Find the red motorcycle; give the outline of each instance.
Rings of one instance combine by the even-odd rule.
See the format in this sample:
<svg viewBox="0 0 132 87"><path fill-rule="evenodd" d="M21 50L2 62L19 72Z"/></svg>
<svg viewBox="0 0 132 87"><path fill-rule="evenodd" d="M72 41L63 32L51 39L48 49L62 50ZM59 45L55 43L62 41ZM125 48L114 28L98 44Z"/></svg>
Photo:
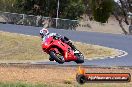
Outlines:
<svg viewBox="0 0 132 87"><path fill-rule="evenodd" d="M84 57L82 53L78 50L77 49L78 53L75 53L69 45L63 42L62 41L61 39L54 36L47 36L43 38L42 47L43 51L50 55L51 59L50 57L51 60L49 61L54 61L54 60L59 63L62 64L65 62L75 61L77 63L84 63Z"/></svg>

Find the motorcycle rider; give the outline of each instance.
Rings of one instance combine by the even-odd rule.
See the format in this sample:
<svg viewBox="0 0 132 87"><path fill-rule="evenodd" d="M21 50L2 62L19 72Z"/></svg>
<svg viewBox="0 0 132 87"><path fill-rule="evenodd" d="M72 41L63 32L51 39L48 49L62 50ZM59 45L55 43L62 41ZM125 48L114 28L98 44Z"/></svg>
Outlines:
<svg viewBox="0 0 132 87"><path fill-rule="evenodd" d="M78 53L78 51L77 51L75 46L73 45L71 40L68 40L70 39L64 36L59 35L61 34L53 33L49 33L49 31L45 28L44 28L40 30L40 35L42 39L42 40L47 36L52 36L56 38L60 38L62 42L66 43L67 44L71 47L74 52L74 53Z"/></svg>

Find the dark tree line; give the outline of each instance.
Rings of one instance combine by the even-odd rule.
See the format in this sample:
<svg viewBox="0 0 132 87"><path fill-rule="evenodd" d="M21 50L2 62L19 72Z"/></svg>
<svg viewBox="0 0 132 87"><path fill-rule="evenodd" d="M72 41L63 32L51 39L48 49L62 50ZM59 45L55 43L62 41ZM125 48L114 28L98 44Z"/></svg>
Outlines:
<svg viewBox="0 0 132 87"><path fill-rule="evenodd" d="M93 15L94 19L99 22L106 22L106 21L108 18L112 9L110 8L112 8L112 4L110 3L114 0L59 0L60 3L59 8L59 18L70 19L78 19L85 13L87 13L89 15ZM56 15L57 7L58 0L0 0L0 4L4 6L5 7L0 8L1 10L6 11L21 13L37 15L41 15L50 17L54 17L55 19ZM101 15L104 14L103 16Z"/></svg>
<svg viewBox="0 0 132 87"><path fill-rule="evenodd" d="M57 5L58 1L58 0L0 0L0 5L4 4L6 6L3 8L4 7L0 8L0 10L4 11L8 11L13 12L22 13L36 15L41 15L49 17L53 17L56 18ZM84 13L85 9L85 7L83 3L83 0L59 0L60 4L59 7L59 18L70 19L76 19L80 18L80 16Z"/></svg>

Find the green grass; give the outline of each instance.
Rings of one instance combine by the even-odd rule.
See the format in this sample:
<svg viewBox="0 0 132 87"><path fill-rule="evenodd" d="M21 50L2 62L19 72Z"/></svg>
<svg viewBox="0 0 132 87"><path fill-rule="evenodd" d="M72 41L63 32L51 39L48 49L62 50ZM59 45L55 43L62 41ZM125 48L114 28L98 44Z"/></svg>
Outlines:
<svg viewBox="0 0 132 87"><path fill-rule="evenodd" d="M60 84L62 85L56 84L38 84L24 83L0 83L0 87L131 87L130 83L129 85L126 83L127 84L123 83L86 83L82 85L76 84L69 84L71 85L67 84L62 84L64 85Z"/></svg>
<svg viewBox="0 0 132 87"><path fill-rule="evenodd" d="M20 83L0 83L0 87L55 87L53 85L41 84L32 84ZM56 87L58 87L57 85Z"/></svg>
<svg viewBox="0 0 132 87"><path fill-rule="evenodd" d="M24 83L18 82L20 83L0 83L0 87L81 87L79 85L75 85L63 84L34 84L28 83Z"/></svg>
<svg viewBox="0 0 132 87"><path fill-rule="evenodd" d="M21 35L13 33L4 32L0 32L0 60L19 60L17 61L22 60L43 60L48 59L49 55L45 54L47 53L42 52L41 45L41 41L40 37L29 36ZM85 58L93 58L104 57L114 55L116 55L118 52L112 49L100 46L98 46L82 43L78 42L74 42L75 46L84 54Z"/></svg>

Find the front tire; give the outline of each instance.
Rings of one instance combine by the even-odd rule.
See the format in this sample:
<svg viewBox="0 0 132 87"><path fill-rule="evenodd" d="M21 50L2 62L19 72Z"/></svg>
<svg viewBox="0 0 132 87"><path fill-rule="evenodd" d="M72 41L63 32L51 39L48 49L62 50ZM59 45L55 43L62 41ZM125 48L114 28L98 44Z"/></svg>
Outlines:
<svg viewBox="0 0 132 87"><path fill-rule="evenodd" d="M57 56L57 55L54 51L50 51L49 55L57 62L60 64L63 64L65 61Z"/></svg>
<svg viewBox="0 0 132 87"><path fill-rule="evenodd" d="M78 53L80 54L76 54L77 60L75 61L77 64L80 63L84 63L84 57L82 53Z"/></svg>

